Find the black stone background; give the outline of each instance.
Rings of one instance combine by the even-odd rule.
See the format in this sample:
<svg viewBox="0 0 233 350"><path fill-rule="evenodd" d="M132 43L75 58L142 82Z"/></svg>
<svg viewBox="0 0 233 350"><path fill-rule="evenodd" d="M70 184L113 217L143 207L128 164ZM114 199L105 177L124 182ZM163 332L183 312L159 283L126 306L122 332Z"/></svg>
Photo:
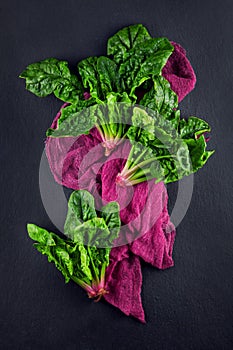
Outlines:
<svg viewBox="0 0 233 350"><path fill-rule="evenodd" d="M233 264L232 205L233 201L232 180L233 169L232 154L232 134L233 130L232 115L232 24L233 4L232 0L212 1L168 0L154 1L146 0L77 1L1 0L0 5L0 120L1 200L0 231L0 349L80 349L85 350L130 349L233 349ZM18 78L19 73L30 63L50 57L68 60L73 68L79 60L89 56L105 54L107 38L124 26L140 22L147 26L152 36L165 36L185 46L197 76L196 88L180 105L183 115L196 115L205 118L213 128L209 149L215 148L216 152L206 167L196 174L192 201L186 216L178 228L174 251L175 267L161 272L143 263L143 279L142 298L148 324L143 325L104 302L95 304L88 299L80 288L72 283L65 285L61 274L34 249L25 229L26 222L33 222L57 232L44 210L40 196L38 180L39 161L44 147L45 131L49 126L61 103L53 97L39 99L25 90L23 81ZM170 186L170 198L175 192L175 186Z"/></svg>

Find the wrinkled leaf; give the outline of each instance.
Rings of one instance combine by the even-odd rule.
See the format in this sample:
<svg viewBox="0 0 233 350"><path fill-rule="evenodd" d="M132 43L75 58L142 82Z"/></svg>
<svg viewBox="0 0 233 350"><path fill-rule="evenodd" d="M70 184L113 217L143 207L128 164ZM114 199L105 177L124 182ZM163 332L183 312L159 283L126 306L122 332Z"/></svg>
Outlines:
<svg viewBox="0 0 233 350"><path fill-rule="evenodd" d="M168 39L164 38L152 38L154 39L149 39L137 45L127 53L124 62L120 66L119 72L125 84L126 90L130 92L130 96L134 96L135 89L141 85L141 84L155 75L160 75L163 68L172 52L174 48L170 43Z"/></svg>
<svg viewBox="0 0 233 350"><path fill-rule="evenodd" d="M68 202L68 209L67 216L64 227L64 233L68 236L72 235L75 231L76 227L82 225L84 221L85 222L89 220L97 217L97 215L95 209L95 205L93 196L87 191L85 190L81 190L77 191L73 191L71 195Z"/></svg>
<svg viewBox="0 0 233 350"><path fill-rule="evenodd" d="M82 89L81 85L76 77L70 73L67 62L58 60L54 58L50 58L40 62L31 64L20 74L20 78L26 79L26 89L40 97L44 97L49 95L54 92L55 96L66 102L73 102L77 101L82 93Z"/></svg>
<svg viewBox="0 0 233 350"><path fill-rule="evenodd" d="M52 137L69 137L71 136L75 137L84 134L88 134L89 132L94 126L96 122L96 117L91 108L83 108L83 106L76 105L72 105L63 109L61 119L58 124L58 128L54 129L50 128L47 131L46 135Z"/></svg>
<svg viewBox="0 0 233 350"><path fill-rule="evenodd" d="M178 104L178 98L177 96L170 87L170 85L168 81L161 76L155 76L157 77L153 77L153 85L151 89L144 96L140 102L140 105L142 105L153 110L157 111L162 117L162 118L166 118L170 116L174 109L177 108Z"/></svg>
<svg viewBox="0 0 233 350"><path fill-rule="evenodd" d="M181 137L185 139L190 139L194 137L198 137L196 136L205 133L203 132L208 132L210 131L210 127L208 123L203 120L196 117L189 117L187 120L183 119L180 121L179 128L179 132Z"/></svg>
<svg viewBox="0 0 233 350"><path fill-rule="evenodd" d="M115 62L119 63L120 62L124 60L125 53L126 53L131 49L137 45L145 41L146 40L151 38L146 28L141 24L136 24L138 25L132 25L122 29L119 31L112 37L108 39L107 50L108 55L113 55L114 57Z"/></svg>
<svg viewBox="0 0 233 350"><path fill-rule="evenodd" d="M105 100L107 95L107 94L113 92L111 91L120 92L121 90L118 69L116 63L107 57L102 56L98 58L97 63L98 78L100 82L101 90L102 94L104 97Z"/></svg>
<svg viewBox="0 0 233 350"><path fill-rule="evenodd" d="M28 233L31 239L32 239L38 242L39 243L44 244L49 246L53 246L56 244L52 236L48 231L33 224L28 224L27 227Z"/></svg>
<svg viewBox="0 0 233 350"><path fill-rule="evenodd" d="M115 238L117 238L118 234L120 230L121 223L119 213L120 208L118 203L116 202L111 202L101 208L101 215L105 222L108 228L110 233L110 237L108 239L110 246Z"/></svg>

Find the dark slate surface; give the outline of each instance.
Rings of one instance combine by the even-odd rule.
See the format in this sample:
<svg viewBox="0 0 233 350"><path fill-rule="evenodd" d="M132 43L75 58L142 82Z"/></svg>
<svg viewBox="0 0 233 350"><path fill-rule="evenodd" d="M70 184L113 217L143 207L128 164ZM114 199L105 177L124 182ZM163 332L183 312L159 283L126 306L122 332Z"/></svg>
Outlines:
<svg viewBox="0 0 233 350"><path fill-rule="evenodd" d="M233 163L232 134L233 130L232 115L232 22L233 2L229 0L215 1L140 1L136 0L86 1L75 0L71 1L6 0L0 2L1 74L0 84L1 118L0 158L1 162L1 206L0 265L1 277L0 300L0 349L81 349L86 350L129 349L233 349L233 259L232 210L233 196L232 185ZM115 308L102 302L96 304L88 300L82 290L72 283L65 285L62 278L55 268L34 250L25 230L26 221L34 222L50 229L54 229L43 207L40 196L38 180L39 161L43 150L45 132L60 105L52 96L42 100L25 91L23 82L17 77L27 64L49 57L68 60L74 68L77 61L87 56L105 54L106 39L123 26L141 22L145 24L153 36L166 36L184 46L196 72L198 81L195 90L180 104L184 115L191 114L206 118L213 128L210 148L216 148L216 153L205 168L196 175L192 201L186 216L178 228L174 252L175 268L161 272L143 264L143 284L142 297L148 324L143 325L125 316Z"/></svg>

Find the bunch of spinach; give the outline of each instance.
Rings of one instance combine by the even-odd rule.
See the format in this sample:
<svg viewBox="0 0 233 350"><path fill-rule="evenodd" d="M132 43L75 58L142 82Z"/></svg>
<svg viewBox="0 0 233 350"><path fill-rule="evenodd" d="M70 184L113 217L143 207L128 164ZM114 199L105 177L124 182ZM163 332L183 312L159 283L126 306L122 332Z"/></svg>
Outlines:
<svg viewBox="0 0 233 350"><path fill-rule="evenodd" d="M214 151L206 151L206 142L204 133L210 131L209 125L204 121L195 117L191 117L187 120L181 119L179 111L174 111L169 115L169 119L162 119L160 115L152 114L141 108L135 107L133 111L132 119L132 123L127 132L127 136L130 140L132 145L130 152L124 167L120 174L118 174L116 181L120 186L134 185L154 178L156 182L163 181L165 183L174 182L195 172L205 164Z"/></svg>
<svg viewBox="0 0 233 350"><path fill-rule="evenodd" d="M98 127L106 157L127 137L133 145L124 169L118 178L118 184L135 184L152 177L158 181L171 182L179 180L184 176L196 171L204 165L214 151L206 151L205 132L210 131L209 125L204 121L195 117L191 117L186 120L180 118L177 95L172 90L168 81L162 77L162 70L173 51L173 47L167 38L152 38L144 26L140 24L124 28L108 39L107 50L107 56L87 58L78 63L78 74L74 75L69 70L67 62L50 59L29 65L20 77L26 79L26 89L41 97L54 93L56 97L71 104L61 110L61 116L58 121L56 130L49 128L46 136L55 137L63 137L76 136L89 133L91 128ZM140 113L138 107L133 113L129 112L135 104L153 111L153 113L147 113L142 109ZM84 99L85 92L91 93L89 99ZM146 124L150 118L151 130L147 131L148 125ZM142 146L147 148L142 154ZM141 96L137 95L139 90Z"/></svg>
<svg viewBox="0 0 233 350"><path fill-rule="evenodd" d="M68 63L64 61L59 61L53 58L29 65L21 74L20 77L26 79L26 88L39 97L44 97L52 93L58 98L65 102L69 102L71 105L62 110L61 117L58 121L58 128L65 119L75 116L81 111L95 104L109 103L109 101L122 102L131 104L135 104L137 101L136 89L150 82L153 76L161 75L162 69L166 63L174 48L167 38L152 38L144 26L140 24L130 26L121 30L108 40L107 52L108 56L92 57L85 59L78 63L78 74L76 75L71 73L68 67ZM105 145L111 149L118 144L118 140L124 133L124 127L120 126L112 129L107 127L107 123L105 121L106 127L99 127ZM88 122L80 117L80 133L88 132L91 125L93 125L93 121ZM84 97L86 91L90 92L90 98L86 100ZM48 129L47 136L51 136L52 132ZM85 125L84 129L81 128Z"/></svg>
<svg viewBox="0 0 233 350"><path fill-rule="evenodd" d="M54 263L64 276L66 282L72 280L86 290L90 298L99 298L106 292L105 287L105 272L106 268L109 264L109 256L114 239L117 238L120 229L119 206L117 202L111 202L102 208L99 218L97 215L94 204L94 199L90 193L84 190L73 191L69 199L68 206L68 211L64 229L64 234L68 237L62 238L55 234L33 224L28 224L27 227L30 238L36 241L35 246L37 250L48 257L48 261Z"/></svg>

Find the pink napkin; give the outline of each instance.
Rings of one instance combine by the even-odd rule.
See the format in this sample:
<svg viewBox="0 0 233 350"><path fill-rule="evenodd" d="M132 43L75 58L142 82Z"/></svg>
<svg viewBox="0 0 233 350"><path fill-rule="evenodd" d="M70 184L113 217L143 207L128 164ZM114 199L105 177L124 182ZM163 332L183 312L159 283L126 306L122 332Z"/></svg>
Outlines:
<svg viewBox="0 0 233 350"><path fill-rule="evenodd" d="M191 92L194 89L196 81L196 77L193 69L189 61L186 56L186 52L184 48L180 45L174 42L170 42L174 46L174 50L162 71L163 77L168 80L170 84L172 89L178 96L179 103L181 102L187 94Z"/></svg>

